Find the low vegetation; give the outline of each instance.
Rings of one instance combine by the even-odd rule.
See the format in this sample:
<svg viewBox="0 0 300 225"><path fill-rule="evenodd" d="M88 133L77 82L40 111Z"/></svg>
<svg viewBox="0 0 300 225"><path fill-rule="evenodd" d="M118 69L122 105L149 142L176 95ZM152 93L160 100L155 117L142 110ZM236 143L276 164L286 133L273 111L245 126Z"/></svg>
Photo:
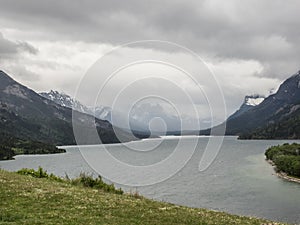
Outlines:
<svg viewBox="0 0 300 225"><path fill-rule="evenodd" d="M37 141L25 140L11 136L11 135L3 133L0 132L0 160L6 160L13 159L13 156L21 154L45 154L60 153L67 152L63 149L60 149L53 145L40 142Z"/></svg>
<svg viewBox="0 0 300 225"><path fill-rule="evenodd" d="M123 191L120 189L116 189L114 185L115 184L108 184L103 181L101 175L96 178L95 178L91 175L90 175L83 173L80 174L79 178L74 179L70 179L67 177L64 179L54 175L53 173L49 174L44 170L40 167L39 166L38 170L24 168L16 172L19 174L24 175L28 175L37 178L45 178L56 181L62 182L66 182L76 186L80 186L92 188L101 190L117 194L123 194Z"/></svg>
<svg viewBox="0 0 300 225"><path fill-rule="evenodd" d="M231 215L226 213L213 211L202 209L190 208L151 200L130 194L122 194L106 190L106 188L101 188L102 184L102 178L94 179L90 177L84 176L73 182L69 180L59 178L55 178L41 169L36 171L25 169L16 173L0 170L0 224L26 224L49 224L47 225L58 224L96 224L168 224L172 225L181 224L198 224L209 225L216 224L220 225L249 224L280 224L278 223L272 223L265 220L247 217Z"/></svg>
<svg viewBox="0 0 300 225"><path fill-rule="evenodd" d="M286 144L271 147L267 150L265 154L267 159L272 161L275 165L278 172L283 172L291 176L300 177L300 144L295 143L291 144L286 143Z"/></svg>

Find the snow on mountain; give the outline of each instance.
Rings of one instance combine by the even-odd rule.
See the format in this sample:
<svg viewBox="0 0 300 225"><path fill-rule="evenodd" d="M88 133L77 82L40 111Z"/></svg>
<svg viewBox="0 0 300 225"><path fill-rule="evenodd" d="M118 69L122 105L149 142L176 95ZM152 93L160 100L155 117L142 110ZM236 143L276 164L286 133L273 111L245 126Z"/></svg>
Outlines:
<svg viewBox="0 0 300 225"><path fill-rule="evenodd" d="M164 121L167 131L181 131L181 120L183 120L185 124L190 124L191 127L195 127L199 122L198 120L182 115L182 119L167 110L162 104L150 102L143 103L132 108L129 114L124 114L124 112L115 110L113 112L110 107L104 106L89 107L82 104L82 103L66 94L51 90L50 92L46 92L40 93L40 95L62 106L75 109L76 110L93 116L102 120L107 120L115 126L126 129L130 129L134 131L148 132L150 122L155 118L159 118ZM153 130L160 131L162 125L160 122L156 123L151 123ZM205 127L206 124L202 123L201 126Z"/></svg>
<svg viewBox="0 0 300 225"><path fill-rule="evenodd" d="M47 93L46 92L38 93L42 96L62 106L70 108L75 108L79 111L84 112L86 111L86 107L82 105L79 101L75 100L68 95L64 93L61 93L57 91L51 90L51 91Z"/></svg>
<svg viewBox="0 0 300 225"><path fill-rule="evenodd" d="M50 92L46 92L38 93L42 96L62 106L75 109L76 110L96 117L102 120L107 120L111 122L111 109L108 107L103 106L91 107L87 107L77 100L64 93L61 93L57 91L51 90Z"/></svg>
<svg viewBox="0 0 300 225"><path fill-rule="evenodd" d="M260 104L265 98L263 96L257 95L252 95L250 96L246 96L245 99L244 104L251 106L256 106Z"/></svg>
<svg viewBox="0 0 300 225"><path fill-rule="evenodd" d="M263 96L257 94L253 95L249 95L245 96L244 101L240 108L227 119L232 119L237 117L241 115L256 106L257 106L263 102L265 98Z"/></svg>

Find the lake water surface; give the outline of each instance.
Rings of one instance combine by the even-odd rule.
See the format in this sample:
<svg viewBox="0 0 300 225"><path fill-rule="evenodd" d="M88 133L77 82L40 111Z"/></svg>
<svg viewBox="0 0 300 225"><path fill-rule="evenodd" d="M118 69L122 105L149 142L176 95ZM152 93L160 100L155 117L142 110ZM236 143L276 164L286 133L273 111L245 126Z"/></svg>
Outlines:
<svg viewBox="0 0 300 225"><path fill-rule="evenodd" d="M177 204L201 208L207 208L231 213L241 215L254 216L279 221L293 223L300 223L300 184L289 182L281 179L276 176L272 167L265 161L264 154L265 150L269 147L287 142L296 142L298 141L275 140L239 140L235 137L225 137L223 144L218 155L209 168L203 172L198 171L199 162L209 137L182 137L185 142L184 148L180 149L183 152L188 150L190 141L197 139L199 140L195 153L191 159L184 168L174 176L163 182L154 185L137 188L138 192L147 197ZM35 155L17 156L16 160L6 161L0 161L0 168L13 171L23 168L37 168L41 166L49 172L61 176L77 177L81 172L95 173L83 158L78 148L74 146L66 147L67 153L63 154L45 155ZM155 150L144 152L128 151L124 145L110 145L106 146L115 157L125 162L136 165L146 165L155 163L165 158L172 152L180 137L165 138ZM162 141L157 139L150 139L126 144L126 146L145 146L149 147L153 146ZM91 146L92 151L100 151L104 146ZM135 187L130 187L120 186L126 190L136 191ZM120 172L119 176L123 176Z"/></svg>

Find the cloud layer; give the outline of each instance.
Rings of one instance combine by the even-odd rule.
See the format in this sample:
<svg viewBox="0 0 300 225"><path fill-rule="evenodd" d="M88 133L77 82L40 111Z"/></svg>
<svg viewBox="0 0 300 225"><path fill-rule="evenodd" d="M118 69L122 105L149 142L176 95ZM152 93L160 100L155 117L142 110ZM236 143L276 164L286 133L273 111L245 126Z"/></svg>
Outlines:
<svg viewBox="0 0 300 225"><path fill-rule="evenodd" d="M276 76L283 77L299 68L299 59L300 23L298 17L300 2L296 0L281 1L277 0L268 0L264 1L256 0L241 1L235 0L221 1L217 0L187 1L177 1L169 0L141 2L137 0L117 1L102 1L90 0L83 3L77 0L73 1L57 1L46 2L35 0L22 1L10 0L2 0L1 4L0 13L2 21L1 25L16 29L29 31L38 37L53 40L72 40L76 41L117 44L144 39L158 39L172 41L188 47L198 52L203 52L220 58L251 59L260 61L264 67L263 76Z"/></svg>

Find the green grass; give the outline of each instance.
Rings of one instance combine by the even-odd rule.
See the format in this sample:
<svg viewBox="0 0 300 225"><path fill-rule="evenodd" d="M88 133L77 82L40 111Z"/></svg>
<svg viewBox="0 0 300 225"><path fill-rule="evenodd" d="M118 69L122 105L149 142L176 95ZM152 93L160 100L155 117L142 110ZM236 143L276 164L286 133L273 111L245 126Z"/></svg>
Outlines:
<svg viewBox="0 0 300 225"><path fill-rule="evenodd" d="M204 224L228 225L239 224L276 224L264 220L253 218L230 215L226 213L217 212L201 209L189 208L151 200L138 196L127 194L117 194L106 191L102 189L73 184L69 181L52 179L48 177L41 179L31 176L26 176L11 172L0 170L0 224L45 224L49 225L54 224L82 224L86 225L91 224L139 224L143 225L148 224ZM46 175L40 171L43 177Z"/></svg>

